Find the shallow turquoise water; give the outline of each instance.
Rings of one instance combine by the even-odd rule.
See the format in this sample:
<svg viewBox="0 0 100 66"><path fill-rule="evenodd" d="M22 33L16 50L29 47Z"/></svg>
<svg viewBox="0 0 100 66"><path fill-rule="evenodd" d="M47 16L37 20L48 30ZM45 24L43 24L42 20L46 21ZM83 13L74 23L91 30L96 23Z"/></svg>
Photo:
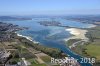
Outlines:
<svg viewBox="0 0 100 66"><path fill-rule="evenodd" d="M33 39L34 40L38 42L40 42L40 44L50 47L53 47L61 49L61 50L72 57L77 58L75 59L79 59L79 63L80 61L81 56L77 55L68 48L65 44L64 40L62 40L69 37L72 35L68 32L64 30L67 28L63 27L51 26L44 26L39 24L38 22L41 21L45 21L43 20L50 21L53 19L49 18L33 18L33 20L21 21L4 21L6 22L21 26L22 27L29 27L29 29L27 30L23 30L18 32L18 33L23 35L32 37ZM86 28L90 26L89 24L84 24L80 22L70 21L63 19L59 18L55 18L55 22L56 21L62 22L60 23L64 26L68 26L82 28ZM92 65L88 63L86 64L80 64L83 66L90 66Z"/></svg>

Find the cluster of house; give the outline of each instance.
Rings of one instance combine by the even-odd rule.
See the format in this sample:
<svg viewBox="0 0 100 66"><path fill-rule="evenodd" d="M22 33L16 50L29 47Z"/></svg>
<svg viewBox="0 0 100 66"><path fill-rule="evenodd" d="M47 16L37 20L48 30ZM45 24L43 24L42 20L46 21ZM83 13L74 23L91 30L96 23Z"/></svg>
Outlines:
<svg viewBox="0 0 100 66"><path fill-rule="evenodd" d="M21 30L23 28L20 28L16 25L11 24L7 23L4 23L0 22L0 42L9 41L11 38L12 40L12 33L18 30ZM30 62L26 61L25 58L21 58L21 60L15 64L13 65L9 63L9 61L11 58L12 53L9 51L8 51L4 48L0 48L0 66L29 66L30 64Z"/></svg>
<svg viewBox="0 0 100 66"><path fill-rule="evenodd" d="M22 29L17 26L19 25L8 24L10 23L4 23L0 22L0 41L6 41L11 39L11 32L12 32Z"/></svg>
<svg viewBox="0 0 100 66"><path fill-rule="evenodd" d="M20 62L16 62L18 63L13 65L6 63L9 62L8 58L10 57L11 53L10 52L5 50L6 49L0 49L0 66L28 66L32 64L24 59L26 58L21 58L21 61Z"/></svg>

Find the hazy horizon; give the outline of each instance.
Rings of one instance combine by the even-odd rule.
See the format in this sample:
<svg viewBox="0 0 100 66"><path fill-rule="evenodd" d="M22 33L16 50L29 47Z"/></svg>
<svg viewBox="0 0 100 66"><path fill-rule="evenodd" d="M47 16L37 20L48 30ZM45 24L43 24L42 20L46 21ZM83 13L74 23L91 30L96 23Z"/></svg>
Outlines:
<svg viewBox="0 0 100 66"><path fill-rule="evenodd" d="M99 14L100 14L100 0L1 0L0 3L0 15L76 15L80 14L78 15L83 15L87 14L89 15L94 14L92 15Z"/></svg>

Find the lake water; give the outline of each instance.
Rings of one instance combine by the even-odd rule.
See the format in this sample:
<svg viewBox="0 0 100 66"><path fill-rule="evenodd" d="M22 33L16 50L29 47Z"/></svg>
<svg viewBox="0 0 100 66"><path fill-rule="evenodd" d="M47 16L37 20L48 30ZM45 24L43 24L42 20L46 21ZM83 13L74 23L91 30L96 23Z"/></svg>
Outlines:
<svg viewBox="0 0 100 66"><path fill-rule="evenodd" d="M33 18L32 20L18 21L6 21L4 22L10 23L21 26L22 27L29 27L29 29L27 30L18 31L18 33L23 35L32 37L33 39L34 40L40 43L41 44L46 46L49 47L59 48L61 50L65 53L69 55L70 57L74 57L74 58L78 59L79 63L80 62L81 58L80 60L81 56L78 55L71 51L65 44L65 43L64 39L69 37L72 36L69 32L65 31L66 28L64 27L50 26L44 26L39 24L38 22L41 21L46 21L44 20L49 21L53 20L50 18ZM85 24L80 22L70 21L65 19L59 18L55 18L54 20L59 22L64 26L76 27L81 28L87 28L92 25L88 24ZM84 63L80 63L82 66L91 66L91 64L87 63L86 64Z"/></svg>

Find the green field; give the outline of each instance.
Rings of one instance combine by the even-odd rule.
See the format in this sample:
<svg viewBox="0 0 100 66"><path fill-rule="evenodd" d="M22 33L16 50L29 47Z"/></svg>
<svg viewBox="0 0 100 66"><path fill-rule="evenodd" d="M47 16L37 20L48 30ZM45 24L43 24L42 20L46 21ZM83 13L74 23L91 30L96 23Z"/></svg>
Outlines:
<svg viewBox="0 0 100 66"><path fill-rule="evenodd" d="M41 59L46 62L50 62L49 63L51 62L51 57L49 56L42 56Z"/></svg>
<svg viewBox="0 0 100 66"><path fill-rule="evenodd" d="M100 60L100 51L99 51L100 50L100 26L98 26L94 28L90 28L94 30L89 30L89 32L87 33L87 37L90 39L91 42L89 43L90 44L85 47L86 49L85 51L87 52L87 54L89 54L90 56L96 57L97 60ZM92 42L91 39L92 39ZM89 35L90 34L90 35ZM89 36L90 36L90 37Z"/></svg>
<svg viewBox="0 0 100 66"><path fill-rule="evenodd" d="M86 52L90 55L94 57L96 57L97 60L100 60L100 53L99 49L100 51L100 46L94 44L90 44L86 46L86 50L87 48Z"/></svg>

